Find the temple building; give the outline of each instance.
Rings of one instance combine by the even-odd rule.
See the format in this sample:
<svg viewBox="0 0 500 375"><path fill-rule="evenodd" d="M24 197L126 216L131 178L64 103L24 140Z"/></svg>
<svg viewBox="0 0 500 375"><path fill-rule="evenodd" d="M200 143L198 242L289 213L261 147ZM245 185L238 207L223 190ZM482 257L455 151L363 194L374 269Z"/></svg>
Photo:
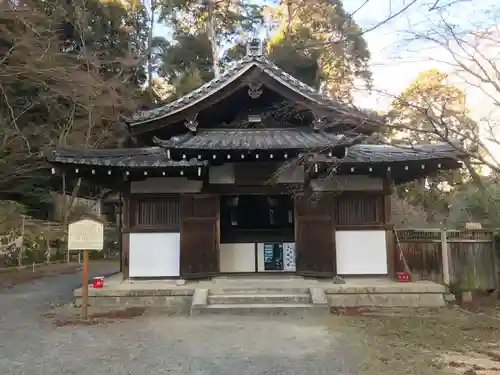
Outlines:
<svg viewBox="0 0 500 375"><path fill-rule="evenodd" d="M57 174L60 170L72 178L83 178L92 183L119 191L122 198L122 270L124 278L201 278L227 274L291 273L313 277L326 277L358 275L394 275L399 267L391 223L390 195L394 186L435 173L440 170L459 168L461 155L450 145L419 145L409 148L384 145L367 144L366 138L380 129L381 124L359 110L340 103L289 75L264 57L258 45L250 43L246 57L230 66L223 74L183 97L155 109L138 113L125 122L133 147L121 149L55 149L46 156Z"/></svg>

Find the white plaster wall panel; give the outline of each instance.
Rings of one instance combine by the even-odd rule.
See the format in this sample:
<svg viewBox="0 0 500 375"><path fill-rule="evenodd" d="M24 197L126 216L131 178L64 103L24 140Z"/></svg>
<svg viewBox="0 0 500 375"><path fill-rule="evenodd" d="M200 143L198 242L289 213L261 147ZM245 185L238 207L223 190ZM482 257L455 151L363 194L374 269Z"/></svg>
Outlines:
<svg viewBox="0 0 500 375"><path fill-rule="evenodd" d="M151 177L141 181L135 181L131 182L131 193L143 194L152 193L191 193L200 192L202 188L202 181L189 180L183 177Z"/></svg>
<svg viewBox="0 0 500 375"><path fill-rule="evenodd" d="M282 164L282 165L277 167L277 183L300 183L304 182L304 169L302 165L297 165L296 161L287 162Z"/></svg>
<svg viewBox="0 0 500 375"><path fill-rule="evenodd" d="M265 272L264 255L264 244L262 243L258 243L257 246L257 268L258 272Z"/></svg>
<svg viewBox="0 0 500 375"><path fill-rule="evenodd" d="M383 190L383 179L360 175L355 175L351 176L335 176L327 179L319 180L316 179L311 181L311 186L314 191L350 191Z"/></svg>
<svg viewBox="0 0 500 375"><path fill-rule="evenodd" d="M239 272L255 272L255 243L226 243L219 245L220 256L220 272L224 273Z"/></svg>
<svg viewBox="0 0 500 375"><path fill-rule="evenodd" d="M232 163L228 163L221 166L209 166L209 184L234 184L235 182L234 166Z"/></svg>
<svg viewBox="0 0 500 375"><path fill-rule="evenodd" d="M175 277L180 275L180 233L130 233L129 277Z"/></svg>
<svg viewBox="0 0 500 375"><path fill-rule="evenodd" d="M337 273L341 275L382 275L387 274L387 253L386 232L382 230L374 230L370 231L336 231L336 247Z"/></svg>

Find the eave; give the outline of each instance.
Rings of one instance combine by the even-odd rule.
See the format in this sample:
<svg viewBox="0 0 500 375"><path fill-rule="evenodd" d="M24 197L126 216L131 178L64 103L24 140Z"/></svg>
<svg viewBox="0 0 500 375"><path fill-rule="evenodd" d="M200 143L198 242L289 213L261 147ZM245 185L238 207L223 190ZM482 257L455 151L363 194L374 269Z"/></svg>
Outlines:
<svg viewBox="0 0 500 375"><path fill-rule="evenodd" d="M462 167L462 161L466 156L451 145L446 144L422 145L411 148L383 145L351 144L343 158L328 154L311 152L298 155L297 163L306 164L314 178L327 178L333 174L352 175L364 175L391 179L396 185L434 174L442 170L457 169ZM49 152L46 157L48 162L54 166L54 174L57 169L63 171L70 179L83 178L99 186L115 187L127 181L140 180L150 177L183 177L200 180L205 179L208 173L209 165L217 164L219 160L199 160L195 158L173 160L169 158L166 150L161 147L132 149L59 149ZM247 158L244 162L261 161L268 161L273 158L262 158L258 160ZM221 163L236 161L222 158ZM292 154L289 162L293 162ZM279 160L276 156L275 161Z"/></svg>
<svg viewBox="0 0 500 375"><path fill-rule="evenodd" d="M349 148L346 156L342 159L330 158L324 155L315 155L308 158L308 163L314 165L315 177L324 178L334 174L351 174L370 175L376 177L390 178L396 185L433 175L443 170L449 170L462 168L465 155L450 144L437 144L421 145L412 147L385 145L356 144Z"/></svg>
<svg viewBox="0 0 500 375"><path fill-rule="evenodd" d="M148 177L187 177L195 179L202 179L207 172L208 163L197 160L187 160L175 161L168 158L164 150L160 147L150 147L148 148L113 149L58 149L52 150L46 154L47 161L54 166L53 173L61 169L69 178L84 178L103 186L113 185L119 182L144 179Z"/></svg>

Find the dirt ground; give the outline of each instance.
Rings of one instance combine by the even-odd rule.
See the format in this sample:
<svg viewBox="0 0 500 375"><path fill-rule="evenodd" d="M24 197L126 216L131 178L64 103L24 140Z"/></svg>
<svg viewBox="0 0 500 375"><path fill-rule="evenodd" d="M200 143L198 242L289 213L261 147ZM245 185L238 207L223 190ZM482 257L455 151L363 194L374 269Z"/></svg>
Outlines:
<svg viewBox="0 0 500 375"><path fill-rule="evenodd" d="M500 319L495 318L496 306L481 306L481 311L475 306L470 311L458 306L440 309L418 309L350 310L334 311L325 328L334 336L341 335L344 348L358 358L357 375L394 375L398 374L439 375L451 374L464 375L500 375ZM156 315L152 311L140 309L106 310L91 308L89 321L83 322L79 316L80 309L70 308L66 305L53 310L46 318L56 326L98 325L103 324L124 323L141 316Z"/></svg>
<svg viewBox="0 0 500 375"><path fill-rule="evenodd" d="M46 277L76 273L81 270L81 264L75 263L53 263L55 264L41 265L36 266L34 272L32 267L28 266L27 268L19 269L13 267L12 269L0 269L0 289L5 288L11 288L17 285L23 284L37 280ZM118 267L119 262L111 260L97 260L95 261L90 261L89 265L89 269L107 265L115 265ZM89 278L89 283L92 283L92 278Z"/></svg>
<svg viewBox="0 0 500 375"><path fill-rule="evenodd" d="M377 374L423 374L500 375L500 319L493 315L499 310L491 306L483 308L480 314L456 306L437 310L386 310L377 312L353 310L340 311L330 319L330 329L349 333L348 337L352 337L351 347L361 355L360 375Z"/></svg>
<svg viewBox="0 0 500 375"><path fill-rule="evenodd" d="M57 263L59 264L38 265L33 272L33 267L29 267L22 269L17 269L15 268L7 270L0 270L0 288L8 288L45 277L60 274L74 273L82 267L80 265L73 263L69 264L65 263Z"/></svg>

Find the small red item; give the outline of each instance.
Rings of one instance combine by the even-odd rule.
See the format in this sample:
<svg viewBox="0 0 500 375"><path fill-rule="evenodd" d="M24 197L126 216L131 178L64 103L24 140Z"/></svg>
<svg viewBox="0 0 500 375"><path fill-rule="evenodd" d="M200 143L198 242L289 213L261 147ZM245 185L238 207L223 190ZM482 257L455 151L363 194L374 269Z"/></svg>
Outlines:
<svg viewBox="0 0 500 375"><path fill-rule="evenodd" d="M396 275L397 281L400 282L409 282L409 276L408 272L397 272Z"/></svg>
<svg viewBox="0 0 500 375"><path fill-rule="evenodd" d="M95 277L93 280L93 288L103 288L104 286L104 277Z"/></svg>

